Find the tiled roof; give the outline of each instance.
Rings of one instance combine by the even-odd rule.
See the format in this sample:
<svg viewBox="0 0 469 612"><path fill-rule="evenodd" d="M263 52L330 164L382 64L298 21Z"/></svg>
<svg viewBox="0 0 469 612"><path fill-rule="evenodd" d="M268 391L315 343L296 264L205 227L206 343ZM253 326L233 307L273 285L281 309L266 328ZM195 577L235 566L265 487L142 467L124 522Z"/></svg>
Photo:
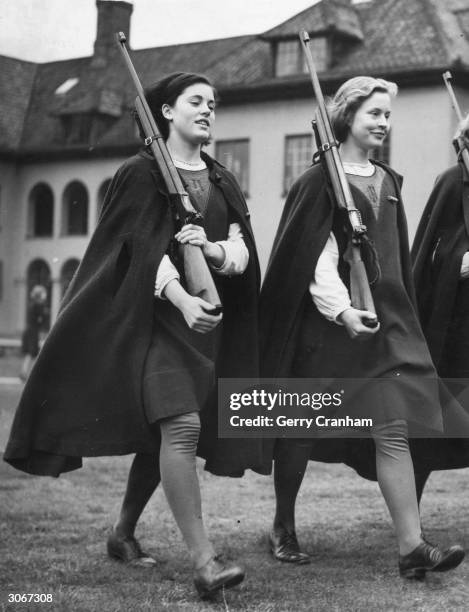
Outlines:
<svg viewBox="0 0 469 612"><path fill-rule="evenodd" d="M294 16L290 19L263 34L263 38L270 39L280 39L297 35L299 30L303 29L307 30L310 34L317 34L327 32L337 33L348 36L357 40L363 40L363 34L359 18L354 5L348 0L329 0L325 2L322 1Z"/></svg>
<svg viewBox="0 0 469 612"><path fill-rule="evenodd" d="M367 73L402 80L406 74L415 82L423 75L433 74L436 80L438 73L447 68L469 73L469 44L464 34L464 24L469 24L469 0L373 0L347 7L344 0L324 0L261 36L245 36L132 51L131 56L144 86L170 72L181 70L206 73L220 90L222 104L253 100L298 95L310 95L309 77L305 75L275 78L273 64L272 37L297 36L297 30L323 27L334 13L337 18L336 41L339 31L346 29L346 17L356 30L363 33L363 41L346 36L341 51L337 52L332 68L320 76L326 86L360 73ZM105 111L115 119L107 131L89 145L95 150L136 144L135 132L127 110L133 105L135 92L117 48L105 68L91 68L91 57L37 65L0 56L0 84L2 92L8 92L8 97L1 102L0 125L0 152L15 150L19 153L74 150L78 147L66 144L62 117L68 114ZM79 82L61 97L54 92L70 78L79 78Z"/></svg>
<svg viewBox="0 0 469 612"><path fill-rule="evenodd" d="M0 55L0 89L2 100L0 110L0 149L6 151L14 151L19 146L23 129L25 116L30 102L32 87L37 68L36 64L7 57Z"/></svg>

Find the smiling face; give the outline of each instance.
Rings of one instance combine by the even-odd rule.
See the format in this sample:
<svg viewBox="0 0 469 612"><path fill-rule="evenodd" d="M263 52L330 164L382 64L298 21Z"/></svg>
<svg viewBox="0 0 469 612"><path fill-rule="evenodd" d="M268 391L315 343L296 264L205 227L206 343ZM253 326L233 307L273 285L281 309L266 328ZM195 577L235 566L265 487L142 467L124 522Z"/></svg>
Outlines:
<svg viewBox="0 0 469 612"><path fill-rule="evenodd" d="M376 91L368 98L363 102L354 115L347 138L348 144L352 144L368 154L373 149L382 145L390 127L391 103L391 99L389 94L384 92Z"/></svg>
<svg viewBox="0 0 469 612"><path fill-rule="evenodd" d="M200 145L208 141L211 134L211 130L215 117L215 105L214 92L211 86L201 82L189 86L180 94L173 105L164 104L162 108L163 117L169 121L170 137L181 139L190 145Z"/></svg>

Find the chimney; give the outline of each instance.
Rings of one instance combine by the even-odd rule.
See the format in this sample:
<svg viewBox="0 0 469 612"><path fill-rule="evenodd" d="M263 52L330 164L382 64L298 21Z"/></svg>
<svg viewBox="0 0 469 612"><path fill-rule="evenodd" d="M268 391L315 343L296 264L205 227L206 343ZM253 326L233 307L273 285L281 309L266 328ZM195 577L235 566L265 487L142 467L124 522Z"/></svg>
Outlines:
<svg viewBox="0 0 469 612"><path fill-rule="evenodd" d="M96 3L98 13L97 26L97 33L94 45L94 55L91 63L91 67L96 68L104 68L110 61L117 49L115 34L121 30L125 33L129 45L130 22L133 6L131 3L121 0L97 0Z"/></svg>

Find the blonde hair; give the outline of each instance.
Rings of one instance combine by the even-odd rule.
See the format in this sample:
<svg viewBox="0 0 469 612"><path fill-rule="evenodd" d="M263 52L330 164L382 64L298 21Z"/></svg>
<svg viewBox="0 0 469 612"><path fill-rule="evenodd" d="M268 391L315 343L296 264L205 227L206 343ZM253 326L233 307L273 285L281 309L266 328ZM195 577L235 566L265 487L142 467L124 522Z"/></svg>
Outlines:
<svg viewBox="0 0 469 612"><path fill-rule="evenodd" d="M344 142L348 135L353 118L356 112L366 99L372 96L373 93L378 92L388 93L392 98L397 95L398 88L396 84L383 79L366 76L359 76L350 79L343 83L330 102L328 106L332 126L336 139L340 142Z"/></svg>

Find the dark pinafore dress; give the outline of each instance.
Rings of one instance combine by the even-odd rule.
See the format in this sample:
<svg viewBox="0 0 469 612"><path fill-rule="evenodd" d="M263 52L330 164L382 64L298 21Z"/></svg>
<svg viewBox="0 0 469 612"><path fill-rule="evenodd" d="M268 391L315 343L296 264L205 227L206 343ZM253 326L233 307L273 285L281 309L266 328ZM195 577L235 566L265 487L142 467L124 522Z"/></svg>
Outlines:
<svg viewBox="0 0 469 612"><path fill-rule="evenodd" d="M412 301L404 285L400 252L397 206L401 205L391 176L382 168L376 167L375 171L383 174L380 193L368 192L367 181L348 176L354 199L378 254L381 276L371 289L381 329L370 339L360 342L350 339L345 328L320 316L312 300L307 306L303 318L291 373L291 377L374 379L387 379L392 383L385 386L364 383L362 389L358 388L354 397L349 397L344 408L345 413L333 416L370 416L370 406L374 426L400 418L409 421L409 430L414 423L439 431L443 428L435 370ZM342 256L346 246L343 222L336 214L333 230L338 242L340 254L339 273L348 287L348 267Z"/></svg>
<svg viewBox="0 0 469 612"><path fill-rule="evenodd" d="M222 323L209 333L203 334L191 330L186 323L181 312L168 300L155 298L152 338L144 369L143 388L144 409L149 423L155 423L161 419L204 409L213 394L215 382L217 356L219 351L222 331ZM222 193L210 181L208 191L208 198L198 187L199 176L204 173L208 177L208 170L184 172L180 170L193 204L204 215L204 226L208 240L212 242L226 240L230 222L228 208ZM177 248L171 248L171 259L181 275L181 282L184 286L184 277L181 262L177 255ZM213 274L219 295L223 304L223 278Z"/></svg>

